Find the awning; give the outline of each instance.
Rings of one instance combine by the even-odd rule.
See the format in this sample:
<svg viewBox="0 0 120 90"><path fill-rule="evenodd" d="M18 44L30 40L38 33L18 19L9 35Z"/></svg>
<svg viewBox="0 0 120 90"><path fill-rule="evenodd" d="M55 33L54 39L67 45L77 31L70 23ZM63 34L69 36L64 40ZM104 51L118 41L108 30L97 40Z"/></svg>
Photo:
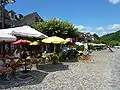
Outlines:
<svg viewBox="0 0 120 90"><path fill-rule="evenodd" d="M3 31L8 34L14 35L17 36L30 37L44 38L49 37L44 34L28 26L20 26L22 27L18 27L6 29L1 29L0 32Z"/></svg>
<svg viewBox="0 0 120 90"><path fill-rule="evenodd" d="M0 32L0 41L4 41L2 40L7 41L15 41L16 39L16 37L3 32Z"/></svg>
<svg viewBox="0 0 120 90"><path fill-rule="evenodd" d="M105 44L101 44L89 43L89 45L98 46L105 46Z"/></svg>
<svg viewBox="0 0 120 90"><path fill-rule="evenodd" d="M76 45L80 46L85 45L83 43L79 42L75 42Z"/></svg>

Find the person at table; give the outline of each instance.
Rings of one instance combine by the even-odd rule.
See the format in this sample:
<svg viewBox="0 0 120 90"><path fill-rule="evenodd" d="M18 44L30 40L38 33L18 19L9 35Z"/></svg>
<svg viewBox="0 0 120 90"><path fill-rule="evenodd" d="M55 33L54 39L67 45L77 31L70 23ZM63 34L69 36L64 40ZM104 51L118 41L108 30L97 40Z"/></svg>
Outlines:
<svg viewBox="0 0 120 90"><path fill-rule="evenodd" d="M6 65L6 67L10 67L11 65L12 58L8 55L5 55L5 57L4 61Z"/></svg>
<svg viewBox="0 0 120 90"><path fill-rule="evenodd" d="M0 69L6 68L5 65L4 61L2 60L0 60Z"/></svg>
<svg viewBox="0 0 120 90"><path fill-rule="evenodd" d="M23 59L25 63L25 71L27 71L27 63L26 59L28 55L27 56L27 51L28 50L24 49L23 50L21 53L21 59Z"/></svg>
<svg viewBox="0 0 120 90"><path fill-rule="evenodd" d="M2 60L0 60L0 73L4 74L4 73L8 72L12 72L12 68L10 67L6 67L5 62Z"/></svg>
<svg viewBox="0 0 120 90"><path fill-rule="evenodd" d="M16 50L15 51L13 54L13 57L16 58L21 58L21 56L20 51Z"/></svg>
<svg viewBox="0 0 120 90"><path fill-rule="evenodd" d="M21 57L22 59L26 59L28 55L28 54L26 49L23 49L22 53L21 51Z"/></svg>

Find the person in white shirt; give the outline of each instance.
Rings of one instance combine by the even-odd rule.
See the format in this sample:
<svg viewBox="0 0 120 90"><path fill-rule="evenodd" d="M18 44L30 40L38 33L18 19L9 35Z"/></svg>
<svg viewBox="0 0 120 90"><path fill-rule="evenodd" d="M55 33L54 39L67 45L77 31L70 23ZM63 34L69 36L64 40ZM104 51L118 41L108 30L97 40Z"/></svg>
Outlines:
<svg viewBox="0 0 120 90"><path fill-rule="evenodd" d="M6 68L5 65L6 64L2 61L4 60L0 60L0 69Z"/></svg>
<svg viewBox="0 0 120 90"><path fill-rule="evenodd" d="M17 50L15 50L14 54L13 52L13 57L16 58L20 58L20 52Z"/></svg>

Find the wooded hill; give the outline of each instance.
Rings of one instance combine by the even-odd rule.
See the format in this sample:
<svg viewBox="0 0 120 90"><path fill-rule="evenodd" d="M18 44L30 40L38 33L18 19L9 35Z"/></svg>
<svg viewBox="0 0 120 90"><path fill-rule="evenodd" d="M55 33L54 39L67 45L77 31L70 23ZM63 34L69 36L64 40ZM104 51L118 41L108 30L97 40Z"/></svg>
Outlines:
<svg viewBox="0 0 120 90"><path fill-rule="evenodd" d="M100 37L100 41L102 41L104 43L112 45L120 45L120 29L119 31L112 33L104 35Z"/></svg>

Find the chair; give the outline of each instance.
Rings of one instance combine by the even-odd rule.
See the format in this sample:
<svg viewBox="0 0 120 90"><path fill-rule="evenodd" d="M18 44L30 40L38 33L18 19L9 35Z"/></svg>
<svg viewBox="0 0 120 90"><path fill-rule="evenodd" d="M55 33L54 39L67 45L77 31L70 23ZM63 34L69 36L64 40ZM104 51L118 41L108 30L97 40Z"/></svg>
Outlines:
<svg viewBox="0 0 120 90"><path fill-rule="evenodd" d="M91 61L91 56L87 55L81 55L80 57L79 55L78 61L81 60L86 61L84 62L90 63Z"/></svg>
<svg viewBox="0 0 120 90"><path fill-rule="evenodd" d="M31 71L32 67L32 63L33 63L31 58L29 56L26 60L27 64L27 69L30 69Z"/></svg>
<svg viewBox="0 0 120 90"><path fill-rule="evenodd" d="M22 68L23 61L20 59L13 59L11 63L11 66L14 72L15 72L15 71L20 69L21 66Z"/></svg>
<svg viewBox="0 0 120 90"><path fill-rule="evenodd" d="M2 68L0 69L0 73L3 79L10 80L11 78L13 69L10 67L6 68Z"/></svg>
<svg viewBox="0 0 120 90"><path fill-rule="evenodd" d="M89 55L89 52L85 52L84 54L84 52L80 52L78 56L78 61L82 60L88 63L91 63L91 55Z"/></svg>

